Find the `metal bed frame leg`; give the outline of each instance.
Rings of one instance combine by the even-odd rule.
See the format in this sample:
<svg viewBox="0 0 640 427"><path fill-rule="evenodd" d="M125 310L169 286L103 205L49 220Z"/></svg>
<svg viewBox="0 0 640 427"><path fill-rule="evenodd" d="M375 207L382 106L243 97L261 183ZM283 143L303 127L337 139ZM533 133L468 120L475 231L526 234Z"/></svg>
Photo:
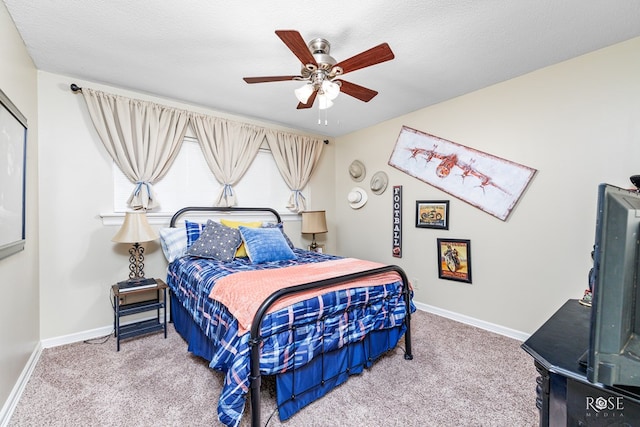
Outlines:
<svg viewBox="0 0 640 427"><path fill-rule="evenodd" d="M251 362L250 385L251 416L251 427L260 427L261 412L261 398L260 394L261 376L259 369L259 346L261 341L261 337L255 338L250 338L249 343L251 350Z"/></svg>
<svg viewBox="0 0 640 427"><path fill-rule="evenodd" d="M410 325L411 321L411 302L409 284L408 278L407 277L403 270L397 272L401 275L403 282L403 291L405 300L406 310L406 315L404 321L406 325L405 338L405 354L404 356L405 360L413 360L412 348L411 339L411 329Z"/></svg>

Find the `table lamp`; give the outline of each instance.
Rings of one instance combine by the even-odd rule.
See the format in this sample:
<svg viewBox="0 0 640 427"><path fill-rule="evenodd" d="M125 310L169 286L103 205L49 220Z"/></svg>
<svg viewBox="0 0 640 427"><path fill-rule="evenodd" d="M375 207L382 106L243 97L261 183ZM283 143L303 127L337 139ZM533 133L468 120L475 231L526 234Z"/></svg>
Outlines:
<svg viewBox="0 0 640 427"><path fill-rule="evenodd" d="M126 212L123 224L119 231L112 239L113 242L122 243L130 243L134 245L129 249L130 258L129 256L130 265L129 282L144 279L144 248L140 243L151 241L158 239L158 234L152 229L147 220L146 211L142 210L138 211Z"/></svg>
<svg viewBox="0 0 640 427"><path fill-rule="evenodd" d="M324 233L328 232L326 221L325 211L304 211L301 213L302 217L302 221L301 234L312 234L312 239L311 250L315 251L318 246L315 239L315 235L320 233Z"/></svg>

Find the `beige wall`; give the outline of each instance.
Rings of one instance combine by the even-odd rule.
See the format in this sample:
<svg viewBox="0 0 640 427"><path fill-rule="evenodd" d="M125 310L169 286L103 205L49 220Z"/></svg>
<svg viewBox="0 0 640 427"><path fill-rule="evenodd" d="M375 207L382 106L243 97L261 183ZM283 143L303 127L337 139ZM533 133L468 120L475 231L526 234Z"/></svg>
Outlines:
<svg viewBox="0 0 640 427"><path fill-rule="evenodd" d="M607 182L624 187L630 186L629 175L640 173L640 37L632 40L412 113L336 140L336 215L341 218L338 228L338 253L397 264L404 268L410 278L419 279L416 300L422 303L530 334L568 299L581 297L587 285L587 273L591 266L590 252L594 241L597 184ZM507 221L503 222L433 187L390 167L387 163L402 124L537 169L538 173ZM346 194L354 184L347 172L348 165L356 158L366 163L369 178L376 170L387 171L391 185L402 185L404 198L403 257L399 259L391 257L391 191L379 196L371 195L365 208L355 211L346 204ZM437 279L436 242L437 237L471 239L473 285ZM450 230L415 229L415 200L446 199L451 201Z"/></svg>
<svg viewBox="0 0 640 427"><path fill-rule="evenodd" d="M4 4L0 2L0 87L27 119L28 128L27 161L26 245L24 250L0 261L0 293L2 297L2 309L0 309L0 345L0 408L6 402L29 358L39 344L38 249L38 192L37 181L38 177L37 138L38 132L36 70L27 52L23 42L16 30ZM0 423L2 423L3 410L0 414Z"/></svg>

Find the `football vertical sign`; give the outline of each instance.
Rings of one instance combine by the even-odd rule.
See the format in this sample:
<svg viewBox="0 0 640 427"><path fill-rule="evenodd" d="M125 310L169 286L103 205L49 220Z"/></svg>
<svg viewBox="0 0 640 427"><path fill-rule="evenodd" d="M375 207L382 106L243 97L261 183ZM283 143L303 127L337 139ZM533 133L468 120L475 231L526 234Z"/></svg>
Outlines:
<svg viewBox="0 0 640 427"><path fill-rule="evenodd" d="M393 186L393 222L392 255L395 257L402 258L402 186Z"/></svg>

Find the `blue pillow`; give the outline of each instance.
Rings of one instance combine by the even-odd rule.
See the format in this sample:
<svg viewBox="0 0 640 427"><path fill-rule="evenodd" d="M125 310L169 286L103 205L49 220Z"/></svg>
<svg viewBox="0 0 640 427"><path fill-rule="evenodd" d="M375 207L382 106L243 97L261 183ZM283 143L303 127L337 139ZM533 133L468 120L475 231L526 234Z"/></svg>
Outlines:
<svg viewBox="0 0 640 427"><path fill-rule="evenodd" d="M199 237L186 252L188 255L206 258L210 258L225 262L233 261L237 249L242 242L239 231L208 219L206 226L201 232Z"/></svg>
<svg viewBox="0 0 640 427"><path fill-rule="evenodd" d="M284 231L282 223L263 223L262 226L264 228L277 228L281 231L287 242L288 246L292 249L296 248L290 239L286 234Z"/></svg>
<svg viewBox="0 0 640 427"><path fill-rule="evenodd" d="M251 262L255 264L274 261L280 261L296 259L297 257L287 243L282 232L277 228L252 228L239 226L240 233L244 242L246 251Z"/></svg>
<svg viewBox="0 0 640 427"><path fill-rule="evenodd" d="M190 248L193 243L199 238L201 233L205 226L205 224L194 222L185 219L185 227L187 239L187 249Z"/></svg>

